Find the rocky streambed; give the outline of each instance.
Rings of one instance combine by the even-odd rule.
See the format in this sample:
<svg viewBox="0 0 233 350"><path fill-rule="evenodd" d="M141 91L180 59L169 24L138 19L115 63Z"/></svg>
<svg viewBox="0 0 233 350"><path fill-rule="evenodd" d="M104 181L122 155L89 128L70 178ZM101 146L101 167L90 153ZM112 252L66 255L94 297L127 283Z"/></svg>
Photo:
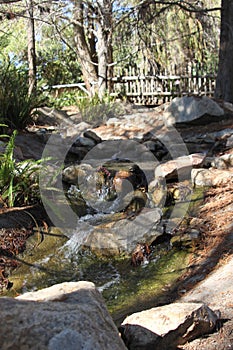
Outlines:
<svg viewBox="0 0 233 350"><path fill-rule="evenodd" d="M53 156L40 178L43 203L47 214L36 227L31 221L31 237L27 241L27 248L23 255L17 256L22 265L9 278L8 295L45 287L65 281L92 280L104 297L116 323L120 324L126 314L171 302L178 293L184 293L192 283L187 281L187 285L177 283L180 276L184 276L192 270L190 256L203 242L202 223L198 220L200 205L203 205L203 194L208 186L221 186L232 183L232 137L233 133L231 112L224 107L218 105L216 114L220 113L220 117L207 115L209 108L190 121L190 114L187 121L178 119L180 124L172 126L169 111L162 108L154 110L142 109L123 117L110 120L104 125L95 127L81 123L77 125L66 116L59 122L50 138L48 131L41 133L41 128L35 131L34 138L46 156ZM24 157L24 140L18 139L18 157ZM211 128L199 127L199 123L207 123L212 117ZM189 103L199 103L201 99ZM39 147L35 150L39 156ZM196 125L187 124L195 121ZM43 121L46 125L46 114ZM168 123L163 121L166 116ZM200 106L195 109L200 112Z"/></svg>

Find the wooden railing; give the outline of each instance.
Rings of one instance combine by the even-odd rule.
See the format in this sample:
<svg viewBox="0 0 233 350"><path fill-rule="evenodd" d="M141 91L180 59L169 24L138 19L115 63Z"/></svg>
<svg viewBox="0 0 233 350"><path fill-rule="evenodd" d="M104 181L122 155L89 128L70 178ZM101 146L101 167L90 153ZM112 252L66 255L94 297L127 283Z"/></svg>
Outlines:
<svg viewBox="0 0 233 350"><path fill-rule="evenodd" d="M127 97L128 100L135 103L149 105L158 105L170 101L173 97L188 95L200 95L213 96L215 87L216 73L215 67L211 67L212 69L206 72L204 68L196 64L190 64L184 69L178 69L177 67L173 67L168 71L147 73L143 69L131 68L127 71L118 72L116 76L112 79L114 84L112 94L116 96L120 94Z"/></svg>
<svg viewBox="0 0 233 350"><path fill-rule="evenodd" d="M117 97L125 97L132 103L147 105L158 105L169 101L175 97L189 95L205 95L210 97L213 96L215 88L216 72L216 66L204 67L194 63L190 63L185 68L174 66L167 70L150 69L131 67L127 70L115 69L115 75L112 79L113 87L111 95ZM80 90L80 89L88 95L88 93L83 82L78 84L57 85L52 87L54 90L56 95L65 90Z"/></svg>

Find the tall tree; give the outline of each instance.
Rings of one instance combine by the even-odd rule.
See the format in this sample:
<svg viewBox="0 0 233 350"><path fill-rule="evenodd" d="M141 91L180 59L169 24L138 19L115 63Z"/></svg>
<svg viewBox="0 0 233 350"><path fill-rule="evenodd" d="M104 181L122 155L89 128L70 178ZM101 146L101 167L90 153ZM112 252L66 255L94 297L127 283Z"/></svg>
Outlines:
<svg viewBox="0 0 233 350"><path fill-rule="evenodd" d="M76 50L82 68L83 78L89 91L94 92L98 91L99 97L103 96L108 87L108 82L111 77L112 72L111 68L112 60L112 0L86 1L73 0L74 6L73 18L72 22L73 22L75 36Z"/></svg>
<svg viewBox="0 0 233 350"><path fill-rule="evenodd" d="M28 91L29 95L35 93L36 89L36 54L35 35L34 14L34 7L33 0L29 0L27 7L28 19L28 67L29 71L28 80L29 86Z"/></svg>
<svg viewBox="0 0 233 350"><path fill-rule="evenodd" d="M217 73L215 96L216 98L225 100L225 101L233 103L233 0L222 0L221 9L221 24L220 41L219 60L218 75Z"/></svg>

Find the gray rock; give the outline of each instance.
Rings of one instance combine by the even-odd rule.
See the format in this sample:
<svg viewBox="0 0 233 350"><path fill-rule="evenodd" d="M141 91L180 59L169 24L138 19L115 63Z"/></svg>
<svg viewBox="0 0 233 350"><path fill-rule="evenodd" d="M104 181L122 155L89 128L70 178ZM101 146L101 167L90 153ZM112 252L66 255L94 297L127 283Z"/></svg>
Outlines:
<svg viewBox="0 0 233 350"><path fill-rule="evenodd" d="M100 137L95 133L91 130L88 130L84 132L83 135L85 137L91 139L97 144L101 142L102 141Z"/></svg>
<svg viewBox="0 0 233 350"><path fill-rule="evenodd" d="M79 146L71 146L68 153L68 157L72 157L76 160L74 161L77 162L84 160L83 159L86 155L90 149L89 147Z"/></svg>
<svg viewBox="0 0 233 350"><path fill-rule="evenodd" d="M191 174L191 180L193 185L196 186L202 186L200 187L209 186L214 186L222 184L233 181L233 172L229 170L223 170L211 168L209 169L199 168L201 169L192 169Z"/></svg>
<svg viewBox="0 0 233 350"><path fill-rule="evenodd" d="M16 137L15 141L15 145L17 149L16 151L16 155L20 160L29 159L34 159L36 160L41 159L42 154L47 140L42 136L44 135L32 134L18 134Z"/></svg>
<svg viewBox="0 0 233 350"><path fill-rule="evenodd" d="M207 306L201 303L174 303L165 306L154 308L130 315L123 322L121 328L122 336L126 343L129 349L154 349L167 350L176 349L178 345L184 344L188 341L209 333L213 330L219 317L219 315L214 312ZM143 330L148 330L146 331L140 332L140 346L135 345L135 339L138 339L138 330L139 326ZM127 332L129 328L131 332Z"/></svg>
<svg viewBox="0 0 233 350"><path fill-rule="evenodd" d="M75 145L80 146L84 146L90 148L94 147L96 144L96 143L93 139L86 137L79 136L76 140L75 143Z"/></svg>
<svg viewBox="0 0 233 350"><path fill-rule="evenodd" d="M75 123L70 123L70 124L68 127L65 123L61 125L61 133L63 138L69 137L73 137L78 136L83 132L86 130L91 128L91 125L85 122L81 122L77 124Z"/></svg>
<svg viewBox="0 0 233 350"><path fill-rule="evenodd" d="M33 293L28 293L15 299L2 297L0 300L1 314L0 324L1 350L16 349L20 350L27 349L49 350L72 349L100 350L107 349L121 350L126 349L118 334L118 331L109 314L102 298L92 282L67 282Z"/></svg>
<svg viewBox="0 0 233 350"><path fill-rule="evenodd" d="M217 268L213 269L211 273L188 292L180 300L187 303L192 302L203 302L209 305L213 310L219 309L226 319L226 317L232 318L232 291L233 269L233 257L230 255L226 262L222 264Z"/></svg>
<svg viewBox="0 0 233 350"><path fill-rule="evenodd" d="M91 165L87 164L81 164L79 165L73 165L69 166L64 169L62 174L63 176L63 181L74 184L80 184L84 182L88 175L92 174L94 170Z"/></svg>
<svg viewBox="0 0 233 350"><path fill-rule="evenodd" d="M58 125L62 123L62 122L68 124L70 123L68 114L64 111L63 111L48 107L41 107L34 110L33 117L36 123L38 123L41 125Z"/></svg>
<svg viewBox="0 0 233 350"><path fill-rule="evenodd" d="M163 115L164 121L166 125L173 125L177 123L184 123L192 121L201 117L206 114L213 116L221 116L224 114L224 110L214 101L206 96L200 97L196 97L192 96L192 97L185 96L180 98L178 97L172 100L170 104L165 110Z"/></svg>
<svg viewBox="0 0 233 350"><path fill-rule="evenodd" d="M233 154L226 154L219 157L215 157L213 161L211 162L211 166L218 169L228 169L232 167L233 167Z"/></svg>
<svg viewBox="0 0 233 350"><path fill-rule="evenodd" d="M206 136L211 138L215 140L218 139L224 139L230 137L232 134L233 136L233 130L232 128L229 128L225 129L212 132L207 134Z"/></svg>
<svg viewBox="0 0 233 350"><path fill-rule="evenodd" d="M227 140L226 147L233 148L233 135L231 135Z"/></svg>
<svg viewBox="0 0 233 350"><path fill-rule="evenodd" d="M190 175L192 167L197 167L201 165L203 163L205 156L204 154L196 153L197 154L192 154L188 156L179 157L179 158L168 161L165 163L159 165L155 170L155 178L161 177L166 177L166 179L177 179L178 177L181 179L185 179L190 178Z"/></svg>
<svg viewBox="0 0 233 350"><path fill-rule="evenodd" d="M162 341L162 337L139 325L132 324L128 324L125 326L123 326L119 328L120 332L122 332L122 338L124 341L128 349L133 350L154 350L158 349L161 350L165 350L165 348L161 347Z"/></svg>
<svg viewBox="0 0 233 350"><path fill-rule="evenodd" d="M161 233L155 233L155 230L160 221L162 214L161 209L157 208L152 209L148 209L144 208L135 218L130 220L124 219L118 221L100 225L95 228L88 237L84 244L86 246L90 248L95 254L109 256L118 254L124 252L131 253L134 249L138 242L144 242L152 240Z"/></svg>

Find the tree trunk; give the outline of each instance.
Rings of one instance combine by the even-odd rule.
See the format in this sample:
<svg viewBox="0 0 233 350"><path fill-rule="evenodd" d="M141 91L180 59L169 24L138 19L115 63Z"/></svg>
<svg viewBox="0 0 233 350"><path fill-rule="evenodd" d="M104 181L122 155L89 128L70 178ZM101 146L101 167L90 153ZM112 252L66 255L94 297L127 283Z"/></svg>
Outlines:
<svg viewBox="0 0 233 350"><path fill-rule="evenodd" d="M29 76L29 85L28 92L29 96L35 93L36 91L36 59L35 38L35 30L33 12L33 0L30 0L28 6L28 56Z"/></svg>
<svg viewBox="0 0 233 350"><path fill-rule="evenodd" d="M109 90L111 85L109 83L110 79L112 76L113 70L111 65L112 61L112 0L100 0L95 2L97 3L92 5L87 1L74 0L74 13L73 22L75 33L75 38L76 50L80 63L84 81L87 88L91 93L98 93L99 97L103 97L107 89Z"/></svg>
<svg viewBox="0 0 233 350"><path fill-rule="evenodd" d="M102 98L106 92L109 88L110 86L109 82L112 76L112 69L110 65L112 62L112 1L107 0L99 1L99 23L97 35L98 43L97 49L98 55L98 81L99 97Z"/></svg>
<svg viewBox="0 0 233 350"><path fill-rule="evenodd" d="M84 81L86 86L87 90L91 93L95 92L95 83L96 85L98 80L97 71L97 64L95 64L95 61L92 61L93 55L92 51L88 45L86 38L84 27L84 18L83 14L84 8L82 1L76 0L74 2L75 5L73 26L74 24L75 37L76 51L79 58L80 63Z"/></svg>
<svg viewBox="0 0 233 350"><path fill-rule="evenodd" d="M233 103L233 0L222 0L221 21L220 45L219 58L219 64L217 77L216 81L215 98L224 100L225 101Z"/></svg>

